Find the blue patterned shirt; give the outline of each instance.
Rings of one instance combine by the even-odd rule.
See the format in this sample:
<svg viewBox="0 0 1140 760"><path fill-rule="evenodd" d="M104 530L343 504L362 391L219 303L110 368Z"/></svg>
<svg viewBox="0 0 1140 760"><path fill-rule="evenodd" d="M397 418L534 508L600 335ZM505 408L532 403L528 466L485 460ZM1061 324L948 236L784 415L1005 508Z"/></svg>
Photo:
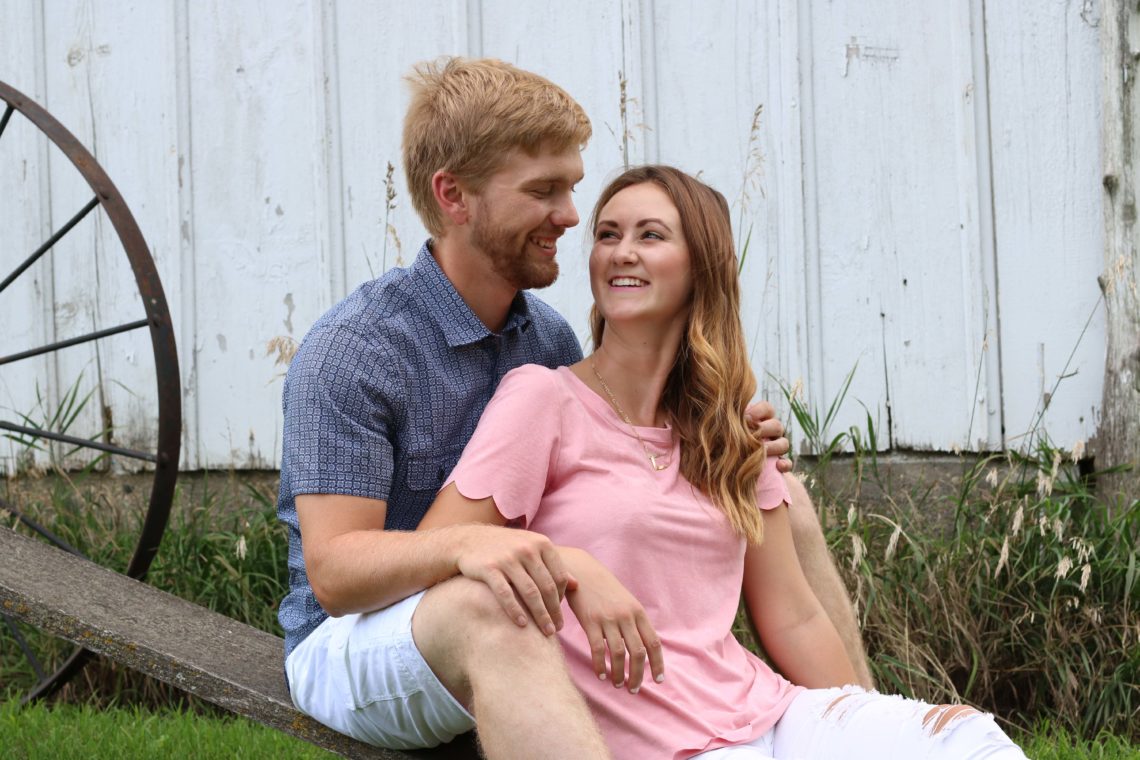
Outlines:
<svg viewBox="0 0 1140 760"><path fill-rule="evenodd" d="M503 330L491 333L469 308L437 265L426 243L410 268L393 270L359 288L317 320L289 366L283 393L284 427L278 518L288 526L289 592L279 607L279 620L286 633L286 656L328 616L316 600L305 570L295 500L298 494L342 494L387 500L385 529L414 530L431 504L438 489L453 468L501 378L513 368L530 363L553 367L574 363L581 358L581 348L571 328L558 313L531 293L520 292L513 302Z"/></svg>

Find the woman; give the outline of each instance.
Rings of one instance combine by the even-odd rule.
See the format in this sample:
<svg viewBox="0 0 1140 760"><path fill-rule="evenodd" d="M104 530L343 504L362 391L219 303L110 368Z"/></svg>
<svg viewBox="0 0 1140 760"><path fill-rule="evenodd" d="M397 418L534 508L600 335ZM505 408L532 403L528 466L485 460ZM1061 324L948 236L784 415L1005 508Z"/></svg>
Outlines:
<svg viewBox="0 0 1140 760"><path fill-rule="evenodd" d="M475 521L514 524L545 534L561 547L578 582L565 598L573 612L560 634L569 667L617 758L947 757L1024 757L988 717L964 707L936 707L841 687L856 680L839 638L802 575L792 544L784 483L744 420L744 409L755 389L738 316L739 290L727 202L719 193L676 169L650 166L626 171L604 190L593 214L594 243L590 260L594 354L570 368L521 367L504 378L450 479L420 528ZM767 650L790 683L740 646L730 633L742 587L746 603ZM629 592L644 606L631 616L610 614L627 606ZM646 659L656 683L641 689Z"/></svg>

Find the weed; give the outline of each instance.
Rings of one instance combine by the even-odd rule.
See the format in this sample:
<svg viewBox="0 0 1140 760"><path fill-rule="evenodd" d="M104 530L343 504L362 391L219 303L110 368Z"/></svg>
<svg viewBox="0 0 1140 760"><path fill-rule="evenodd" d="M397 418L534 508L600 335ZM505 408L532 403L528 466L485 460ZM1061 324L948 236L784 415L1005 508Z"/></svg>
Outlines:
<svg viewBox="0 0 1140 760"><path fill-rule="evenodd" d="M86 407L95 393L93 388L80 396L84 377L81 372L54 408L50 408L37 381L35 388L35 404L33 409L26 413L13 410L20 419L23 427L39 431L67 434ZM6 432L1 435L24 450L16 457L23 467L35 474L43 474L43 469L35 466L35 452L45 454L48 458L48 470L64 473L68 468L70 458L80 451L86 450L84 446L59 444L34 433ZM85 464L86 469L93 469L109 456L105 453L101 453ZM95 436L92 440L108 436L112 430L107 427Z"/></svg>

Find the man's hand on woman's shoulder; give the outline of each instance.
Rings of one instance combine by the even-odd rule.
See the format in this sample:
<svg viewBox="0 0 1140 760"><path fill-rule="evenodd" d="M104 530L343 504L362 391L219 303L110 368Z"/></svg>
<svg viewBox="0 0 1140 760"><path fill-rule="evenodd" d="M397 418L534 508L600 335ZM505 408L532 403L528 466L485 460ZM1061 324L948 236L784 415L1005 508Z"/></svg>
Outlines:
<svg viewBox="0 0 1140 760"><path fill-rule="evenodd" d="M777 458L777 469L782 473L790 472L794 466L792 460L787 457L790 451L790 443L784 435L785 430L783 425L775 416L775 409L768 401L759 401L747 407L745 414L750 425L757 429L765 444L765 449L768 456Z"/></svg>

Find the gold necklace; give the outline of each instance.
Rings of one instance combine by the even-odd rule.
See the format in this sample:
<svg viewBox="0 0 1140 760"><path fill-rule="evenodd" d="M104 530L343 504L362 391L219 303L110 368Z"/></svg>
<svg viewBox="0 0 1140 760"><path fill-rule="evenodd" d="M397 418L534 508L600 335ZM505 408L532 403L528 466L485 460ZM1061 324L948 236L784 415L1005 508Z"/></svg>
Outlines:
<svg viewBox="0 0 1140 760"><path fill-rule="evenodd" d="M667 469L671 463L671 457L659 464L658 457L665 458L667 454L657 454L653 453L638 432L636 427L620 405L616 397L599 372L593 359L591 358L590 365L595 376L621 418L629 427L641 445L651 464L654 471L661 471Z"/></svg>

